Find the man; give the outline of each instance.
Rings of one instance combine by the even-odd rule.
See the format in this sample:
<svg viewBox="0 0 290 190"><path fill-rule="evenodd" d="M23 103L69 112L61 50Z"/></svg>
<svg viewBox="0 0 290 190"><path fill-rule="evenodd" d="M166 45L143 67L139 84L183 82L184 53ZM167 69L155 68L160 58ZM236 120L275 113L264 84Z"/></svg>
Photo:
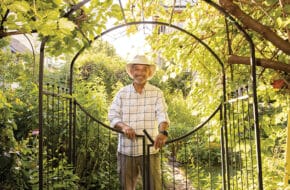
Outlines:
<svg viewBox="0 0 290 190"><path fill-rule="evenodd" d="M109 110L108 116L111 126L120 130L124 133L119 135L118 144L118 169L120 176L120 181L123 189L128 190L135 190L137 179L139 174L143 175L143 151L142 138L137 138L136 135L144 135L144 128L154 140L154 146L150 151L150 184L148 189L153 190L157 190L162 189L161 184L160 161L158 151L166 142L168 135L167 130L169 126L169 120L167 112L167 106L162 91L158 88L146 82L154 76L156 69L156 65L149 63L148 59L143 55L136 55L126 66L126 70L129 76L133 79L133 83L122 88L116 95Z"/></svg>

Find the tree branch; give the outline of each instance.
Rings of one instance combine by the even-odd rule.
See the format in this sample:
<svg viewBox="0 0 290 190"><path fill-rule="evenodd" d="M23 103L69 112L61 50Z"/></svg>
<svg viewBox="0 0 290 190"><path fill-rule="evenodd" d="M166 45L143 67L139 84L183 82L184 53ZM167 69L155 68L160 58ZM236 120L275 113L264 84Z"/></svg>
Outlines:
<svg viewBox="0 0 290 190"><path fill-rule="evenodd" d="M0 28L1 31L4 30L4 23L6 20L10 11L8 8L7 11L6 10L5 14L2 18Z"/></svg>
<svg viewBox="0 0 290 190"><path fill-rule="evenodd" d="M268 27L258 22L245 13L235 4L234 4L232 0L219 0L220 5L228 12L232 15L236 17L244 26L258 33L273 44L275 46L287 54L290 55L290 42L286 40L285 40L279 36Z"/></svg>
<svg viewBox="0 0 290 190"><path fill-rule="evenodd" d="M79 9L84 5L90 1L91 0L84 0L82 1L77 4L73 6L72 7L67 13L65 13L63 17L69 17L71 14Z"/></svg>
<svg viewBox="0 0 290 190"><path fill-rule="evenodd" d="M16 30L18 31L14 31L6 32L0 31L0 39L5 37L10 36L22 34L27 34L27 32L23 32ZM31 33L36 33L37 31L36 30L32 30L32 31L29 32Z"/></svg>
<svg viewBox="0 0 290 190"><path fill-rule="evenodd" d="M281 63L283 62L274 61L266 59L262 59L256 58L256 62L257 66L262 66L260 67L268 68L276 70L283 71L289 73L290 73L290 66L289 64ZM230 55L228 58L228 63L231 64L239 64L250 65L250 58L248 57L239 56L235 55Z"/></svg>

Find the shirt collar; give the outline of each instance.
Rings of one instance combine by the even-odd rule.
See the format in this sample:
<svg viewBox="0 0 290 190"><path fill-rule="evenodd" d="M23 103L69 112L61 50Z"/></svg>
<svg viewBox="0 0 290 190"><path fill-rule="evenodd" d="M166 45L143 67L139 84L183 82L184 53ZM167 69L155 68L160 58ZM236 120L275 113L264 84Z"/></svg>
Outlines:
<svg viewBox="0 0 290 190"><path fill-rule="evenodd" d="M149 86L148 82L146 82L146 83L143 89L142 88L142 93L140 94L142 94L147 90ZM137 93L136 89L134 87L132 82L131 87L132 91L136 93Z"/></svg>

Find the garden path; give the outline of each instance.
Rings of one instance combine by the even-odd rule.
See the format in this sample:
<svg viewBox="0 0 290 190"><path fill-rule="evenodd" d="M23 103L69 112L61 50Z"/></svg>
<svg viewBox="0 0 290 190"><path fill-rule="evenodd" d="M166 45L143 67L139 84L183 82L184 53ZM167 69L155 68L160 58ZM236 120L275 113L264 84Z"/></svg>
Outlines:
<svg viewBox="0 0 290 190"><path fill-rule="evenodd" d="M186 177L184 172L182 168L176 163L174 163L171 161L166 164L166 167L170 168L171 172L171 175L174 175L175 186L173 183L167 185L166 190L195 190L190 183L189 180L186 180ZM174 172L171 171L173 170ZM172 177L174 176L170 176Z"/></svg>

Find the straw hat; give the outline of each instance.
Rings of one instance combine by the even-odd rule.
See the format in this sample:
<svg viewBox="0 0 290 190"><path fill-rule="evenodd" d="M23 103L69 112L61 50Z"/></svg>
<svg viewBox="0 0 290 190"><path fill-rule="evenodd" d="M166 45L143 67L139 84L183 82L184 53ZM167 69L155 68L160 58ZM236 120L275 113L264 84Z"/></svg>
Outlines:
<svg viewBox="0 0 290 190"><path fill-rule="evenodd" d="M126 70L129 76L133 79L133 76L131 72L131 69L134 64L148 65L150 69L151 70L150 75L148 78L148 80L152 79L152 78L154 75L156 71L156 65L152 63L150 63L148 59L147 60L146 56L142 55L136 55L132 60L128 62L126 66Z"/></svg>

